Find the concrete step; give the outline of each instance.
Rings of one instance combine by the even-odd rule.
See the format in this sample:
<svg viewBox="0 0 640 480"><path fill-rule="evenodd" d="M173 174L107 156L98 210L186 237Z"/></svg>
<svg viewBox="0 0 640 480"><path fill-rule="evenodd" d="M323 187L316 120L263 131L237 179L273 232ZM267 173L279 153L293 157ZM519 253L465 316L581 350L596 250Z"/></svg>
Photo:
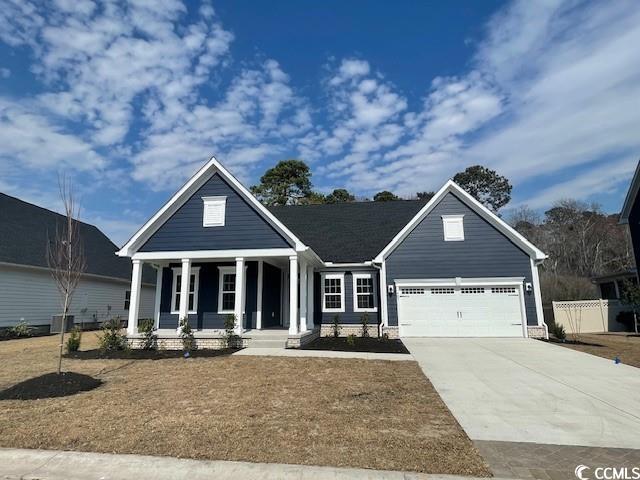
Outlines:
<svg viewBox="0 0 640 480"><path fill-rule="evenodd" d="M285 348L287 339L251 339L248 343L248 347L253 348Z"/></svg>

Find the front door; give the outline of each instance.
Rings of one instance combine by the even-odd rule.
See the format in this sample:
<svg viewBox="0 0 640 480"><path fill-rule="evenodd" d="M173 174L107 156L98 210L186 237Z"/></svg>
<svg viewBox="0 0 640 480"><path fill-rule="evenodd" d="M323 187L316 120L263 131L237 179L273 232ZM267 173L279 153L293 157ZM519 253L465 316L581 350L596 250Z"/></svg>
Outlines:
<svg viewBox="0 0 640 480"><path fill-rule="evenodd" d="M281 273L280 269L264 261L263 272L263 311L262 316L263 328L276 327L281 326L281 306L280 302L281 296Z"/></svg>

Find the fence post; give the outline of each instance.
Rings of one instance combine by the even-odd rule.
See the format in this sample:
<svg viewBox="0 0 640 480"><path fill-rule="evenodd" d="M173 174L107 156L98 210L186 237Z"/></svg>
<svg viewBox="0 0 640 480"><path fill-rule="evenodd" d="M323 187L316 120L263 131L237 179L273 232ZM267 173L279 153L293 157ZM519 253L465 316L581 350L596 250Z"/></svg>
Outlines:
<svg viewBox="0 0 640 480"><path fill-rule="evenodd" d="M604 332L608 332L609 331L608 324L608 313L606 319L605 318L604 307L604 303L602 297L597 300L599 301L599 305L602 322Z"/></svg>

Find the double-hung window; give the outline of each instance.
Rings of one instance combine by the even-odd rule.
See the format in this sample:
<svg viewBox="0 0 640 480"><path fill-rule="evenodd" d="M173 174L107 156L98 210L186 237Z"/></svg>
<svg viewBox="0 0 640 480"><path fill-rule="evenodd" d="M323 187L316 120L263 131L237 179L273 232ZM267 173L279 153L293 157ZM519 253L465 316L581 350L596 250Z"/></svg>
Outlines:
<svg viewBox="0 0 640 480"><path fill-rule="evenodd" d="M345 312L344 297L344 274L322 274L322 312Z"/></svg>
<svg viewBox="0 0 640 480"><path fill-rule="evenodd" d="M189 281L188 296L188 302L187 309L189 314L193 314L197 313L198 292L199 282L199 267L192 267ZM180 303L182 287L182 271L181 267L174 267L173 270L172 295L171 314L180 314Z"/></svg>
<svg viewBox="0 0 640 480"><path fill-rule="evenodd" d="M236 278L235 267L219 267L219 278L218 313L225 314L234 314L235 302Z"/></svg>
<svg viewBox="0 0 640 480"><path fill-rule="evenodd" d="M353 276L354 311L355 312L377 312L376 299L376 290L372 273L354 273Z"/></svg>

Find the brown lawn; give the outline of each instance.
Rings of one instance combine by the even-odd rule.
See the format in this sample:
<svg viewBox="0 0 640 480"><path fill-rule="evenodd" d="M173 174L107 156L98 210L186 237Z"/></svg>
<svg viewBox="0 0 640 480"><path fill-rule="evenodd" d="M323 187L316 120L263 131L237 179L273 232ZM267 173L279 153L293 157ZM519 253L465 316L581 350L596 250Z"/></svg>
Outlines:
<svg viewBox="0 0 640 480"><path fill-rule="evenodd" d="M415 362L393 362L340 359L222 356L209 358L146 360L64 360L64 369L96 376L105 382L100 388L72 396L52 399L0 401L0 447L36 448L161 455L189 458L322 465L487 476L491 474L482 459ZM0 389L55 369L56 337L0 342ZM93 332L83 335L83 348L94 348L97 342Z"/></svg>
<svg viewBox="0 0 640 480"><path fill-rule="evenodd" d="M584 343L588 343L593 345L584 345L562 344L563 346L612 360L617 356L621 359L622 363L634 366L640 368L640 336L634 336L631 334L610 334L580 334L579 340Z"/></svg>

